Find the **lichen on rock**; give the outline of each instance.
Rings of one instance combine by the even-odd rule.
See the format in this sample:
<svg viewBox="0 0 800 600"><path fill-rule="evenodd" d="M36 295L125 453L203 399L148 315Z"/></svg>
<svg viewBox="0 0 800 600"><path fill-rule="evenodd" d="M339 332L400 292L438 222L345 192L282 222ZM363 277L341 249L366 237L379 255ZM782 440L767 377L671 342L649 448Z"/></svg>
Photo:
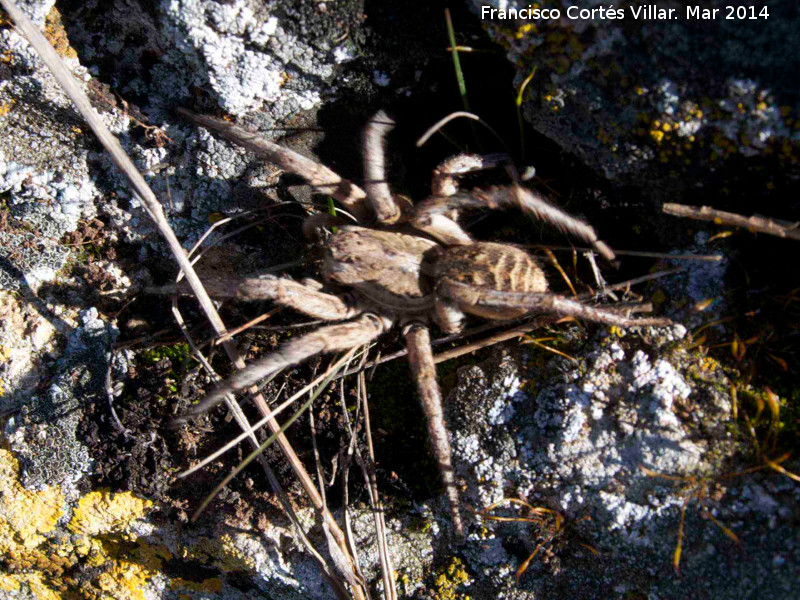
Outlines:
<svg viewBox="0 0 800 600"><path fill-rule="evenodd" d="M561 19L520 19L482 18L482 23L494 40L503 46L516 70L516 85L535 72L527 88L522 112L535 129L619 186L634 184L659 200L666 189L672 196L708 185L709 171L715 171L719 187L729 185L732 192L744 169L752 168L751 177L764 180L760 190L768 199L771 182L782 179L783 169L795 169L800 159L800 133L793 124L800 109L796 86L786 85L783 73L797 73L796 13L788 0L769 4L770 17L731 18L724 0L706 3L720 15L715 20L701 21L687 16L687 7L677 4L661 7L677 10L671 19L643 18L640 5L605 6L586 0L579 2L553 2L546 6L560 11ZM519 10L540 6L516 0L470 1L477 14L488 9ZM597 11L614 7L623 18L608 18Z"/></svg>
<svg viewBox="0 0 800 600"><path fill-rule="evenodd" d="M513 559L507 548L521 544L528 551L517 558L517 566L542 543L523 580L526 593L549 596L567 588L589 598L605 580L629 590L656 590L660 598L680 598L685 592L678 581L657 587L648 583L652 572L670 569L682 507L703 499L704 507L734 529L744 545L760 546L765 526L784 532L770 537L768 553L797 553L789 532L797 525L792 516L770 503L750 522L739 521L736 497L760 484L745 477L729 479L729 473L751 467L743 441L732 434L731 384L721 367L711 367L701 353L687 349L685 328L676 325L673 329L612 331L569 353L570 357L531 361L529 351L495 352L485 363L461 370L458 385L448 400L456 469L466 484L466 498L478 513L493 506L492 514L511 519L497 524L486 516L470 535L475 544L464 549L471 567L484 575L483 594L511 594ZM684 577L702 573L703 587L716 597L735 598L750 583L708 573L728 573L735 560L735 544L709 521L686 529ZM511 498L561 513L565 522L551 539L506 502ZM786 500L800 493L800 486L775 474L766 480ZM772 581L775 591L791 585L792 575L788 571ZM762 557L756 569L765 574L770 562ZM477 414L504 416L479 420L464 417ZM492 408L505 403L503 413ZM717 489L710 499L705 489ZM697 520L690 507L688 519Z"/></svg>

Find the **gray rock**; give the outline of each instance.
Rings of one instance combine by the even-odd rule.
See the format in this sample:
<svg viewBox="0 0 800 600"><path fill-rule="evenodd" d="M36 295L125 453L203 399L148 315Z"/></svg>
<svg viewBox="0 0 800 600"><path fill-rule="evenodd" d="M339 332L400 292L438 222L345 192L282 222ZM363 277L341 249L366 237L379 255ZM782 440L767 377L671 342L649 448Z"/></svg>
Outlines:
<svg viewBox="0 0 800 600"><path fill-rule="evenodd" d="M87 403L105 401L105 383L110 357L110 347L116 337L117 331L98 317L97 310L92 308L81 314L82 325L69 334L63 356L52 370L53 378L45 393L34 397L22 407L20 413L10 418L6 425L5 434L13 451L23 460L23 482L26 487L35 490L54 485L60 485L73 497L77 497L76 484L91 467L91 461L85 444L79 439L78 430ZM117 364L118 375L127 371L125 364Z"/></svg>
<svg viewBox="0 0 800 600"><path fill-rule="evenodd" d="M656 471L714 477L737 448L725 430L730 400L710 381L692 381L696 359L677 351L665 359L659 352L682 337L675 331L641 339L631 332L620 341L610 335L578 353L579 367L553 360L544 374L507 358L466 370L453 397L451 420L460 473L467 485L467 498L478 510L513 493L565 513L568 532L531 563L520 590L513 583L513 567L537 546L536 530L516 524L474 526L462 553L475 577L460 586L473 597L559 597L574 589L584 596L642 594L668 598L687 594L679 581L664 583L683 497L678 486L643 476L639 462ZM254 166L252 157L175 118L170 110L191 100L263 128L270 134L298 111L316 107L337 85L334 66L355 56L363 6L358 1L313 3L191 0L138 3L87 1L68 15L66 29L84 64L68 59L103 116L164 201L171 224L187 246L199 239L215 212L233 214L274 201L274 172ZM108 240L140 244L139 258L144 265L163 260L163 250L145 214L25 42L12 29L2 29L0 49L11 52L0 66L0 191L13 229L0 231L0 286L34 292L63 268L70 252L61 241L86 219L102 218ZM555 89L549 104L563 107L560 115L534 115L537 126L617 180L635 180L655 162L656 149L716 130L742 155L794 139L763 83L732 79L722 94L698 100L679 78L650 84L642 95L645 109L677 126L658 141L648 129L640 140L627 134L631 111L619 109L614 134L618 149L591 141L600 130L598 76L581 83L579 67L548 79ZM264 509L262 520L220 514L208 530L191 530L177 519L165 524L157 512L125 529L154 568L141 586L146 598L176 598L186 591L171 570L175 565L219 577L219 588L189 590L200 598L330 598L331 592L277 510ZM71 511L93 460L75 430L89 402L106 403L103 385L115 328L77 297L83 320L75 326L63 310L55 328L67 342L64 351L42 344L12 346L30 352L31 371L42 365L44 387L34 393L26 383L29 400L5 427L11 446L23 461L23 483L32 490L56 484L66 489ZM733 559L730 541L691 511L683 569L725 599L763 586L778 596L796 592L797 546L790 535L798 487L774 475L753 476L731 486L726 497L707 501L711 512L753 546L757 567ZM435 568L453 555L443 501L411 509L390 506L389 539L404 594L423 594ZM368 510L353 510L353 527L368 579L378 578ZM244 241L231 249L242 265L273 264L296 257L293 248L276 242L269 256L259 255ZM587 62L624 42L617 33L602 31L583 57ZM700 298L722 280L719 271L686 275ZM373 73L371 86L396 86L401 77L383 66ZM568 539L573 531L603 553L598 559ZM125 380L128 355L114 355L114 380ZM705 102L725 101L718 115L698 115ZM566 136L561 116L573 113L577 134ZM41 23L53 2L38 2L34 7ZM522 391L532 378L538 387L535 397ZM241 195L243 178L259 189ZM532 34L526 50L546 42ZM718 570L743 576L723 582ZM69 535L62 522L51 540ZM28 598L24 585L9 597ZM226 506L241 507L232 491ZM310 526L311 514L301 510L301 518ZM24 376L7 379L21 388ZM523 51L515 37L510 51ZM237 589L243 578L252 589ZM740 142L743 131L755 141Z"/></svg>
<svg viewBox="0 0 800 600"><path fill-rule="evenodd" d="M682 598L698 589L710 597L734 599L764 592L776 598L797 595L799 546L796 542L797 513L791 508L800 496L800 485L779 474L725 477L754 465L741 441L732 435L730 384L718 365L680 349L685 330L679 326L672 330L629 331L599 338L567 359L532 359L526 352L496 353L486 363L461 370L458 385L448 400L456 466L467 486L467 499L479 512L499 503L489 514L510 517L533 517L533 523L480 519L481 527L473 526L464 552L481 581L472 597L524 598L561 597L569 591L571 598L624 597L628 594L662 598ZM683 503L688 503L680 577L673 575L671 565ZM563 528L555 531L552 514L535 515L507 501L512 497L564 515ZM741 539L741 549L709 520L700 518L706 510ZM512 574L534 550L538 551L517 588ZM774 569L774 557L780 557L781 569Z"/></svg>
<svg viewBox="0 0 800 600"><path fill-rule="evenodd" d="M352 7L331 7L331 13L315 8L305 30L295 20L310 18L290 2L267 9L261 3L239 0L232 3L164 1L149 11L134 3L85 3L69 15L69 43L80 49L86 63L113 61L112 92L78 63L70 46L63 47L64 59L84 83L95 105L164 202L166 210L179 236L191 245L208 226L210 214L220 211L242 211L249 208L236 201L233 187L254 159L175 119L173 108L187 103L195 90L206 90L221 109L235 115L256 114L259 127L271 129L299 111L313 109L332 87L334 66L353 57L352 41L334 39L336 30L357 25L360 13ZM107 158L95 152L95 143L66 97L21 36L12 29L0 30L0 44L8 53L0 86L0 194L4 194L11 222L55 244L66 233L75 231L80 220L103 216L111 227L109 237L161 247L147 216ZM66 260L66 249L56 250L63 255L55 266L53 252L42 253L39 261L34 255L3 251L2 289L17 289L13 280L37 271L53 276ZM135 106L120 101L117 94L144 99L149 117L144 117ZM53 2L36 4L34 12L43 21Z"/></svg>
<svg viewBox="0 0 800 600"><path fill-rule="evenodd" d="M579 2L558 2L548 7L560 10L560 19L500 19L498 13L481 21L492 37L506 49L508 59L515 65L517 86L536 69L527 91L523 108L526 119L540 132L618 185L632 184L643 187L646 194L662 199L708 184L710 171L719 175L718 188L741 175L742 166L752 166L754 176L767 180L783 177L778 173L788 170L797 176L799 132L792 124L798 111L797 81L798 65L797 13L789 0L757 5L756 14L765 7L770 18L727 19L730 4L719 0L701 5L718 11L715 20L702 20L687 16L691 4L673 2L641 5L674 11L670 20L645 18L638 4L621 6L587 0ZM493 9L528 9L529 2L472 2L474 12ZM607 18L609 6L624 15L624 19Z"/></svg>
<svg viewBox="0 0 800 600"><path fill-rule="evenodd" d="M119 1L85 3L70 17L81 26L70 29L72 43L80 48L84 60L110 62L114 88L128 96L144 97L150 112L160 108L165 116L175 107L186 103L193 93L201 91L212 96L219 108L233 115L242 116L258 111L265 127L272 127L300 110L308 110L319 104L322 94L330 89L336 65L353 58L352 42L341 32L359 25L358 1L337 5L300 7L291 2L264 3L248 0L219 3L206 0L163 0L150 7ZM102 25L111 18L116 26L109 30Z"/></svg>

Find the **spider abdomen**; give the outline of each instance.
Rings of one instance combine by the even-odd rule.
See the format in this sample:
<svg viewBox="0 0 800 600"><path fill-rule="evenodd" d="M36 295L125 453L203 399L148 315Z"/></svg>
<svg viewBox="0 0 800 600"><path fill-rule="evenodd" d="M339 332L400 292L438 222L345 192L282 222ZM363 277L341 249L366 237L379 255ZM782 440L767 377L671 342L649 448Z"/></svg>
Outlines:
<svg viewBox="0 0 800 600"><path fill-rule="evenodd" d="M536 259L525 251L509 245L483 242L468 245L448 247L442 252L436 263L436 278L438 282L438 293L456 303L465 312L488 319L506 319L515 318L525 313L526 309L493 306L483 299L487 291L496 292L514 292L543 293L547 291L548 287L544 272Z"/></svg>
<svg viewBox="0 0 800 600"><path fill-rule="evenodd" d="M437 261L436 271L438 277L477 287L488 288L497 291L522 292L546 292L547 284L542 269L535 258L521 249L507 245L483 242L462 246L455 246L445 249Z"/></svg>

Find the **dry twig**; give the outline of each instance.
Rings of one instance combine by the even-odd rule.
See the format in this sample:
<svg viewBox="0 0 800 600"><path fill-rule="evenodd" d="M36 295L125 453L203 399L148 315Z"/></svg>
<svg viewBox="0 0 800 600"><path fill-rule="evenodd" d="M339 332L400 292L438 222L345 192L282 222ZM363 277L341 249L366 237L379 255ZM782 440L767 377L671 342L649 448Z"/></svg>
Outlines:
<svg viewBox="0 0 800 600"><path fill-rule="evenodd" d="M800 222L789 222L755 215L748 217L734 213L718 210L708 206L697 207L673 203L664 203L662 209L667 214L699 220L711 221L719 225L731 225L745 228L751 231L770 234L779 237L792 239L800 241Z"/></svg>
<svg viewBox="0 0 800 600"><path fill-rule="evenodd" d="M168 245L218 337L225 335L227 330L214 305L189 261L187 255L165 217L162 206L118 141L108 129L92 106L87 96L58 55L39 30L12 0L0 0L0 3L15 25L28 40L69 97L117 166L128 180L135 196L141 199L144 207ZM279 423L272 418L268 424L287 459L312 503L322 518L323 524L335 546L329 549L341 560L335 561L338 568L343 569L342 575L351 582L357 571L343 533L325 507L319 492L285 436ZM232 341L221 344L237 369L244 369L246 365ZM323 572L341 598L349 596L338 578L324 567ZM261 414L267 414L271 411L263 396L253 387L253 399ZM353 585L353 595L359 599L366 598L365 589L358 585Z"/></svg>

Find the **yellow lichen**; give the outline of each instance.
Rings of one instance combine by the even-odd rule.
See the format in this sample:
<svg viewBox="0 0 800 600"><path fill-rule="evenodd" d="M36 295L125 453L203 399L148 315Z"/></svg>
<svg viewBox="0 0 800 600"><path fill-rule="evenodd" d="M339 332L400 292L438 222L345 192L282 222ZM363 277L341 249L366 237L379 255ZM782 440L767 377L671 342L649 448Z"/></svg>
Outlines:
<svg viewBox="0 0 800 600"><path fill-rule="evenodd" d="M414 590L412 577L408 573L404 571L403 572L393 571L394 577L397 584L398 584L399 590L403 596L411 596Z"/></svg>
<svg viewBox="0 0 800 600"><path fill-rule="evenodd" d="M27 586L33 596L39 600L62 600L62 595L46 585L41 574L35 573L27 573L8 575L0 575L0 590L14 592L19 591L23 585Z"/></svg>
<svg viewBox="0 0 800 600"><path fill-rule="evenodd" d="M626 334L624 330L616 326L611 326L609 329L609 334L614 337L620 338L625 337Z"/></svg>
<svg viewBox="0 0 800 600"><path fill-rule="evenodd" d="M205 579L201 582L190 581L182 578L175 578L170 583L170 588L174 590L181 589L201 593L219 593L222 589L222 582L218 577Z"/></svg>
<svg viewBox="0 0 800 600"><path fill-rule="evenodd" d="M44 35L60 56L67 58L77 58L77 53L70 45L59 11L54 6L46 17L45 22Z"/></svg>
<svg viewBox="0 0 800 600"><path fill-rule="evenodd" d="M59 600L63 598L93 600L109 599L124 600L143 600L145 584L162 569L164 562L173 558L166 546L148 544L128 532L131 523L145 514L153 502L138 498L127 492L114 494L109 491L93 491L79 499L67 527L74 536L52 535L64 513L64 498L61 489L55 486L39 491L26 490L18 481L19 464L9 450L0 448L0 553L6 573L0 575L0 591L28 590L38 600ZM83 568L96 569L98 573L90 578L74 578L67 574Z"/></svg>
<svg viewBox="0 0 800 600"><path fill-rule="evenodd" d="M252 570L255 566L252 559L243 554L235 545L233 540L229 535L225 534L216 539L202 538L198 544L185 552L184 558L188 558L216 566L226 572Z"/></svg>
<svg viewBox="0 0 800 600"><path fill-rule="evenodd" d="M446 568L440 570L435 581L435 597L439 600L470 600L470 596L459 592L459 588L470 585L472 581L462 561L456 557L450 563Z"/></svg>
<svg viewBox="0 0 800 600"><path fill-rule="evenodd" d="M138 548L137 554L139 563L151 570L159 570L164 561L169 561L173 559L173 555L165 545L157 545L146 543L141 540L137 540Z"/></svg>
<svg viewBox="0 0 800 600"><path fill-rule="evenodd" d="M113 494L108 491L93 491L81 498L68 525L68 529L74 533L89 536L118 532L128 527L130 522L143 516L152 505L152 501L140 499L128 492Z"/></svg>
<svg viewBox="0 0 800 600"><path fill-rule="evenodd" d="M26 549L34 548L45 541L45 535L53 530L64 513L62 508L64 497L59 487L48 487L40 491L28 491L18 481L19 464L10 451L0 448L0 553L19 546Z"/></svg>
<svg viewBox="0 0 800 600"><path fill-rule="evenodd" d="M518 28L518 29L514 36L518 39L523 39L526 35L535 30L535 26L531 23L527 23Z"/></svg>
<svg viewBox="0 0 800 600"><path fill-rule="evenodd" d="M112 598L116 600L145 600L143 587L154 574L138 564L121 560L109 570L101 574L98 579L98 584L105 594L102 598Z"/></svg>
<svg viewBox="0 0 800 600"><path fill-rule="evenodd" d="M18 579L9 575L0 573L0 591L16 591L20 588Z"/></svg>
<svg viewBox="0 0 800 600"><path fill-rule="evenodd" d="M708 372L715 371L722 369L720 363L715 359L711 357L707 356L701 359L699 363L700 370Z"/></svg>
<svg viewBox="0 0 800 600"><path fill-rule="evenodd" d="M12 101L6 102L2 104L0 104L0 117L7 115L11 110L15 103L12 99Z"/></svg>

